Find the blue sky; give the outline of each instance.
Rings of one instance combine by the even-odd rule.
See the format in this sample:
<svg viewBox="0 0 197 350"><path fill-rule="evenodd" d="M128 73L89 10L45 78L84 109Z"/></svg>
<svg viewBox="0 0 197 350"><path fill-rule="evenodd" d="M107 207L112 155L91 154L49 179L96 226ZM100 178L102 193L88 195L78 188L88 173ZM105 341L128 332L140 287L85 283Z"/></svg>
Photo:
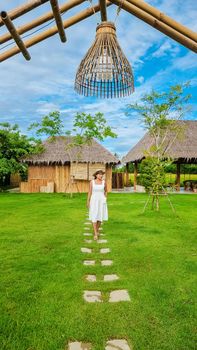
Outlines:
<svg viewBox="0 0 197 350"><path fill-rule="evenodd" d="M27 133L28 126L34 121L39 121L41 117L54 110L60 110L66 129L71 127L73 118L76 112L85 112L89 113L102 112L110 125L118 135L117 139L106 139L103 143L110 151L118 153L120 157L126 154L133 145L142 137L145 132L136 113L126 115L125 111L128 104L139 100L142 95L149 92L153 89L165 91L170 85L184 82L190 80L192 85L188 91L192 94L192 110L186 119L197 119L196 97L197 93L197 60L195 54L137 18L121 10L116 22L118 40L133 69L135 82L135 93L126 98L118 99L103 99L89 98L78 95L73 89L76 71L81 60L94 40L96 26L100 19L100 15L96 14L66 30L67 40L65 44L60 43L58 34L30 48L31 61L26 61L21 54L15 56L0 64L0 120L19 124L22 132ZM150 0L146 1L193 30L197 31L197 2L193 0ZM50 4L48 3L13 21L18 26L50 10ZM0 9L8 11L24 3L24 1L0 1ZM89 6L89 2L87 1L64 14L63 19L67 18ZM114 21L116 15L117 7L113 5L107 9L109 20ZM0 35L6 30L1 26ZM60 5L66 2L61 0Z"/></svg>

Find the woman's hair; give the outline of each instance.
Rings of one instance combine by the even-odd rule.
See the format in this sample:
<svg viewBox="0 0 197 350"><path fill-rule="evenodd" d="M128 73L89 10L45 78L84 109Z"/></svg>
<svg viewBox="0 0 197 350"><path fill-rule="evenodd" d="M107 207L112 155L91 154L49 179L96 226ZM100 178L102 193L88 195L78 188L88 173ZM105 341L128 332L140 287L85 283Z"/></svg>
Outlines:
<svg viewBox="0 0 197 350"><path fill-rule="evenodd" d="M98 174L102 174L102 175L106 173L101 170L97 170L93 175L96 180L97 173Z"/></svg>

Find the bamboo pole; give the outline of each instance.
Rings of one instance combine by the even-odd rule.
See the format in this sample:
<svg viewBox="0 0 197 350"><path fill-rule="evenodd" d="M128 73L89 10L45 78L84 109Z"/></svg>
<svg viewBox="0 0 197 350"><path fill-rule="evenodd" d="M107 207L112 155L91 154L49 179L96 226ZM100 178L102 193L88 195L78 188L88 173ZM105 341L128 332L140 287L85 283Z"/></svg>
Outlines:
<svg viewBox="0 0 197 350"><path fill-rule="evenodd" d="M101 11L100 9L101 15L101 20L103 21L107 21L107 15L106 4L106 0L99 0L100 7Z"/></svg>
<svg viewBox="0 0 197 350"><path fill-rule="evenodd" d="M195 41L197 41L197 34L185 26L168 16L164 13L160 12L158 9L152 6L141 0L126 0L130 3L143 10L156 18L160 21L168 25L176 30L180 33Z"/></svg>
<svg viewBox="0 0 197 350"><path fill-rule="evenodd" d="M39 6L49 1L50 0L32 0L27 3L27 2L20 6L8 12L8 14L11 20L15 19L22 15ZM1 18L0 20L0 28L4 24Z"/></svg>
<svg viewBox="0 0 197 350"><path fill-rule="evenodd" d="M17 49L22 52L22 53L26 60L30 60L31 58L30 54L29 53L26 48L26 47L21 38L17 32L16 28L15 27L7 13L8 12L2 11L1 14L1 18L3 22L12 36L17 45Z"/></svg>
<svg viewBox="0 0 197 350"><path fill-rule="evenodd" d="M66 42L67 39L66 38L65 32L64 30L63 23L59 8L58 1L59 0L50 0L51 5L53 13L55 19L59 34L60 38L62 42Z"/></svg>
<svg viewBox="0 0 197 350"><path fill-rule="evenodd" d="M124 1L120 0L109 0L113 3L117 5L122 7L123 9L137 17L160 31L166 35L170 37L184 46L195 52L197 52L197 43L193 40L182 34L168 25L160 21L146 12L142 10L125 0Z"/></svg>
<svg viewBox="0 0 197 350"><path fill-rule="evenodd" d="M63 25L65 29L89 17L100 10L100 6L96 4L96 6L88 8L73 16L68 19L63 21ZM57 28L58 27L54 26L49 29L25 41L25 43L26 47L30 47L54 35L58 32ZM0 55L0 62L2 62L7 59L19 53L21 51L16 46L11 49L7 51ZM107 1L106 6L110 6L111 2Z"/></svg>
<svg viewBox="0 0 197 350"><path fill-rule="evenodd" d="M48 21L54 18L53 14L54 13L50 11L43 15L28 23L17 28L17 32L20 34L23 34L30 30L35 28L35 27L39 26ZM60 7L60 12L62 13L84 2L86 0L71 0L69 1L68 1ZM4 35L0 36L0 44L2 44L6 42L12 38L13 37L9 34L11 33L5 33Z"/></svg>
<svg viewBox="0 0 197 350"><path fill-rule="evenodd" d="M136 162L134 162L134 191L136 191L137 187L137 182L138 168L138 163Z"/></svg>

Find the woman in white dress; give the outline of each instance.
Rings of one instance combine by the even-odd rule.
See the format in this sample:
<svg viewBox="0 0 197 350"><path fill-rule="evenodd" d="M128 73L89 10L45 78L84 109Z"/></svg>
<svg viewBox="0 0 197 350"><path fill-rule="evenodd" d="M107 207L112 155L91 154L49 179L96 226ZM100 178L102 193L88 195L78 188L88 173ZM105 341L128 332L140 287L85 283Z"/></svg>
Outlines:
<svg viewBox="0 0 197 350"><path fill-rule="evenodd" d="M95 180L91 180L90 183L87 201L87 206L89 209L89 220L91 220L93 225L94 235L94 240L97 240L99 235L99 228L103 220L107 221L108 219L108 215L107 200L106 202L107 196L107 189L105 181L103 180L103 176L105 173L101 170L97 170L93 175Z"/></svg>

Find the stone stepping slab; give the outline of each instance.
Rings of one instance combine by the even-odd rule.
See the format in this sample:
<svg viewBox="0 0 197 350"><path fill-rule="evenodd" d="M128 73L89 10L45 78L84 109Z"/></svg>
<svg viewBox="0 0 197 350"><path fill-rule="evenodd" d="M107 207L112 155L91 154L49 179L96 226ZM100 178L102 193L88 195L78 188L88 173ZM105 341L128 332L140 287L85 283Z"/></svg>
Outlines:
<svg viewBox="0 0 197 350"><path fill-rule="evenodd" d="M132 349L129 345L127 341L128 340L122 339L111 339L113 340L108 340L106 346L105 345L105 350L132 350Z"/></svg>
<svg viewBox="0 0 197 350"><path fill-rule="evenodd" d="M104 281L108 282L117 280L120 278L115 274L110 274L108 275L104 275L103 277L103 281ZM96 282L97 280L97 279L96 275L86 275L85 278L88 282Z"/></svg>
<svg viewBox="0 0 197 350"><path fill-rule="evenodd" d="M82 249L81 247L81 252L84 253L92 253L93 251L93 249L89 248L87 248L83 247Z"/></svg>
<svg viewBox="0 0 197 350"><path fill-rule="evenodd" d="M84 260L83 263L83 265L90 266L94 266L95 264L95 260Z"/></svg>
<svg viewBox="0 0 197 350"><path fill-rule="evenodd" d="M111 291L110 293L109 302L116 302L127 301L131 301L129 294L127 290L114 290L116 291Z"/></svg>
<svg viewBox="0 0 197 350"><path fill-rule="evenodd" d="M109 242L105 239L99 239L98 238L97 243L102 244L102 243L106 243Z"/></svg>
<svg viewBox="0 0 197 350"><path fill-rule="evenodd" d="M91 222L85 222L84 225L91 225Z"/></svg>
<svg viewBox="0 0 197 350"><path fill-rule="evenodd" d="M91 350L92 348L92 347L91 343L87 343L75 341L76 342L69 342L68 346L68 350Z"/></svg>
<svg viewBox="0 0 197 350"><path fill-rule="evenodd" d="M82 234L85 236L92 236L92 234L90 233L86 233L86 232Z"/></svg>
<svg viewBox="0 0 197 350"><path fill-rule="evenodd" d="M107 274L109 275L104 275L103 280L106 281L114 281L119 279L119 277L115 274Z"/></svg>
<svg viewBox="0 0 197 350"><path fill-rule="evenodd" d="M85 239L84 242L89 244L93 242L93 240Z"/></svg>
<svg viewBox="0 0 197 350"><path fill-rule="evenodd" d="M101 248L100 251L101 255L102 254L110 253L111 250L108 248Z"/></svg>
<svg viewBox="0 0 197 350"><path fill-rule="evenodd" d="M113 263L113 261L111 260L101 260L101 265L104 266L111 266Z"/></svg>
<svg viewBox="0 0 197 350"><path fill-rule="evenodd" d="M97 278L96 280L96 275L88 275L84 278L89 282L96 282Z"/></svg>
<svg viewBox="0 0 197 350"><path fill-rule="evenodd" d="M101 293L100 291L84 291L83 297L85 301L92 303L93 302L102 302Z"/></svg>

